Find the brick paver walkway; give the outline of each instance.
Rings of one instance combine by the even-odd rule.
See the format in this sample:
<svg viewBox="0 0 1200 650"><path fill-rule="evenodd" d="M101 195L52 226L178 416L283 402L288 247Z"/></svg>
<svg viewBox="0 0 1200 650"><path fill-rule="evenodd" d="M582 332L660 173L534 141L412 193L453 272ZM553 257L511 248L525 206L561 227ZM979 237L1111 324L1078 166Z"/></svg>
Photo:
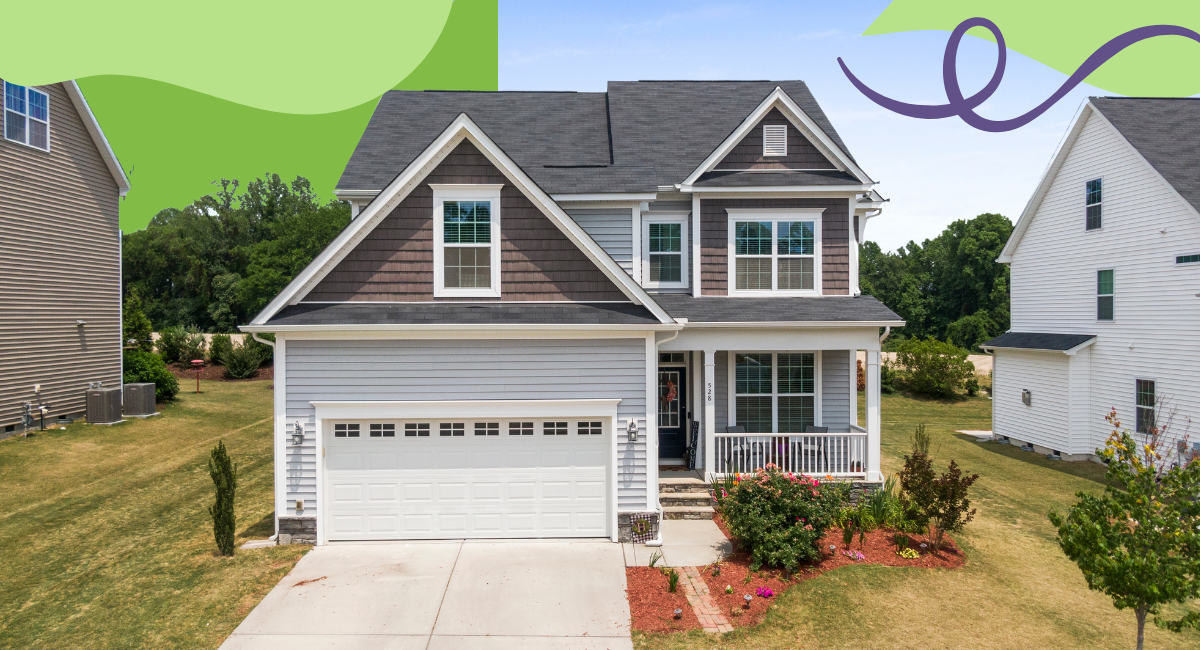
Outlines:
<svg viewBox="0 0 1200 650"><path fill-rule="evenodd" d="M686 597L705 632L714 633L732 632L733 628L710 594L708 588L697 567L681 567L681 573L684 579L681 583Z"/></svg>

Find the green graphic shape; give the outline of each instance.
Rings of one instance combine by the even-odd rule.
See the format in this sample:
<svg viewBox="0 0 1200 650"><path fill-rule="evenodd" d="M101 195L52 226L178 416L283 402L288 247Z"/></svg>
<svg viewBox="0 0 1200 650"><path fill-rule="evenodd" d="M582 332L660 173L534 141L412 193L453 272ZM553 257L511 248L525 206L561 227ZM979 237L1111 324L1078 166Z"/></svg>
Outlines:
<svg viewBox="0 0 1200 650"><path fill-rule="evenodd" d="M102 75L138 77L176 85L239 104L269 111L312 114L349 110L379 96L420 65L441 34L453 6L452 0L313 0L166 2L160 0L93 0L54 7L53 46L48 47L45 29L6 29L4 75L24 86Z"/></svg>
<svg viewBox="0 0 1200 650"><path fill-rule="evenodd" d="M183 207L215 189L211 182L223 178L247 181L267 173L278 173L288 182L298 174L311 180L314 191L328 198L369 119L379 97L336 112L303 115L261 110L157 80L105 75L77 80L131 181L132 189L121 205L121 226L126 232L143 228L158 211L168 207ZM498 13L496 0L456 0L443 32L424 60L394 87L404 89L495 90L497 86ZM264 65L255 74L281 74L315 92L325 85L322 80Z"/></svg>
<svg viewBox="0 0 1200 650"><path fill-rule="evenodd" d="M1108 40L1132 29L1150 25L1177 25L1200 32L1200 2L1149 0L1134 3L1069 0L1050 2L1043 0L1007 0L1003 2L989 2L953 0L894 0L863 34L868 35L925 30L951 31L966 18L983 17L992 21L1001 29L1008 48L1040 62L1067 75L1073 73L1083 61ZM1163 36L1140 42L1124 50L1088 77L1086 82L1110 93L1133 96L1189 96L1200 92L1200 44L1179 36ZM967 33L994 42L991 32L975 27Z"/></svg>

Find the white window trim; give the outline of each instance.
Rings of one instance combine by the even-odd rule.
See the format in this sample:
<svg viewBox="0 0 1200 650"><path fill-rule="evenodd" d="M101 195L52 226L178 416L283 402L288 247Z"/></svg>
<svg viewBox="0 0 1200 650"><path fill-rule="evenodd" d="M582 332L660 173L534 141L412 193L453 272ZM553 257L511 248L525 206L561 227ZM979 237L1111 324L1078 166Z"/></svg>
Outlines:
<svg viewBox="0 0 1200 650"><path fill-rule="evenodd" d="M814 417L813 426L823 426L822 400L823 396L822 383L822 350L804 350L775 352L738 350L728 352L727 364L728 370L728 426L737 426L736 377L736 355L741 354L771 354L772 362L772 391L770 395L772 412L772 433L779 434L779 419L778 410L780 394L778 388L778 354L799 354L808 353L814 355L814 391L811 395L814 400ZM787 393L782 396L809 396L802 393ZM799 435L804 432L793 432L782 435Z"/></svg>
<svg viewBox="0 0 1200 650"><path fill-rule="evenodd" d="M1116 290L1115 267L1096 269L1094 274L1096 290L1094 308L1094 319L1097 324L1111 323L1115 323L1116 308L1115 297ZM1113 284L1112 293L1108 294L1100 294L1098 285L1099 275L1101 271L1110 271L1113 275ZM1113 304L1113 318L1104 320L1099 318L1099 297L1111 297Z"/></svg>
<svg viewBox="0 0 1200 650"><path fill-rule="evenodd" d="M787 144L788 136L788 131L787 124L779 125L771 124L773 125L763 124L762 129L763 148L762 157L786 157L788 154L788 148ZM778 128L783 127L783 149L782 153L769 153L767 149L767 128Z"/></svg>
<svg viewBox="0 0 1200 650"><path fill-rule="evenodd" d="M689 222L690 213L684 212L675 213L667 212L643 212L642 217L641 262L642 286L646 288L689 288L691 279L689 268ZM679 282L650 281L650 255L649 236L650 224L675 223L681 224L681 273Z"/></svg>
<svg viewBox="0 0 1200 650"><path fill-rule="evenodd" d="M1138 426L1138 415L1141 408L1151 408L1154 414L1156 424L1158 413L1158 400L1157 379L1143 376L1134 376L1134 394L1133 398L1134 432L1137 435L1147 436L1151 434L1143 432L1137 430ZM1138 396L1137 385L1139 381L1150 382L1154 384L1155 404L1151 407L1141 407L1138 403Z"/></svg>
<svg viewBox="0 0 1200 650"><path fill-rule="evenodd" d="M40 151L51 152L50 94L46 91L30 86L23 86L26 91L26 110L23 114L26 120L25 141L11 139L7 137L7 93L3 83L0 83L0 136L9 141ZM28 110L29 98L27 93L31 90L45 96L46 100L47 117L45 121L30 116ZM31 131L29 124L30 119L46 124L47 144L44 149L33 145L28 142Z"/></svg>
<svg viewBox="0 0 1200 650"><path fill-rule="evenodd" d="M727 208L727 295L747 297L760 296L822 296L822 218L825 208L788 208L742 209ZM772 290L740 290L736 288L735 222L748 220L767 221L806 221L810 220L814 222L814 288L810 290L778 290L778 227L772 227Z"/></svg>
<svg viewBox="0 0 1200 650"><path fill-rule="evenodd" d="M504 184L429 184L433 191L434 297L481 298L501 298L500 268L501 264L501 190ZM443 207L444 201L470 201L489 200L491 204L490 211L490 232L491 286L487 288L445 288L445 253Z"/></svg>
<svg viewBox="0 0 1200 650"><path fill-rule="evenodd" d="M1084 209L1085 227L1085 233L1090 232L1097 232L1103 230L1104 226L1104 216L1103 203L1104 189L1103 176L1098 177L1085 180L1085 205ZM1101 206L1101 227L1088 229L1087 224L1087 208L1093 205ZM1101 202L1094 204L1087 204L1087 183L1098 180L1101 185Z"/></svg>

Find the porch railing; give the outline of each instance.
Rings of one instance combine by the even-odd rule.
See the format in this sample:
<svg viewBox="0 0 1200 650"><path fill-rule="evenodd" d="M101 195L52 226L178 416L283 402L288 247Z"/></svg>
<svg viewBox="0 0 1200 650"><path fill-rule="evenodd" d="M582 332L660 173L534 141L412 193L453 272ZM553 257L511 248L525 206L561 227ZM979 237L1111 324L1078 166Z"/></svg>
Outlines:
<svg viewBox="0 0 1200 650"><path fill-rule="evenodd" d="M769 463L776 465L782 471L816 476L861 477L866 475L868 453L866 432L859 427L852 427L850 432L790 434L726 433L715 434L714 473L718 475L753 472Z"/></svg>

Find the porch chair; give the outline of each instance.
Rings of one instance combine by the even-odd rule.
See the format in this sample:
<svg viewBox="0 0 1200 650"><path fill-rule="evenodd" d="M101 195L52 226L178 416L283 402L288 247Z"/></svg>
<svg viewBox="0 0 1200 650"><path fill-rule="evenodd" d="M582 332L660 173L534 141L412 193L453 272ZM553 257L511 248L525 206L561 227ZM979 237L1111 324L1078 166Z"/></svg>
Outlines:
<svg viewBox="0 0 1200 650"><path fill-rule="evenodd" d="M824 467L823 471L829 472L829 461L827 445L829 439L819 439L822 441L816 441L810 446L806 444L807 449L805 451L813 457L815 462L818 453L824 458ZM803 433L828 433L830 428L822 426L807 425Z"/></svg>

